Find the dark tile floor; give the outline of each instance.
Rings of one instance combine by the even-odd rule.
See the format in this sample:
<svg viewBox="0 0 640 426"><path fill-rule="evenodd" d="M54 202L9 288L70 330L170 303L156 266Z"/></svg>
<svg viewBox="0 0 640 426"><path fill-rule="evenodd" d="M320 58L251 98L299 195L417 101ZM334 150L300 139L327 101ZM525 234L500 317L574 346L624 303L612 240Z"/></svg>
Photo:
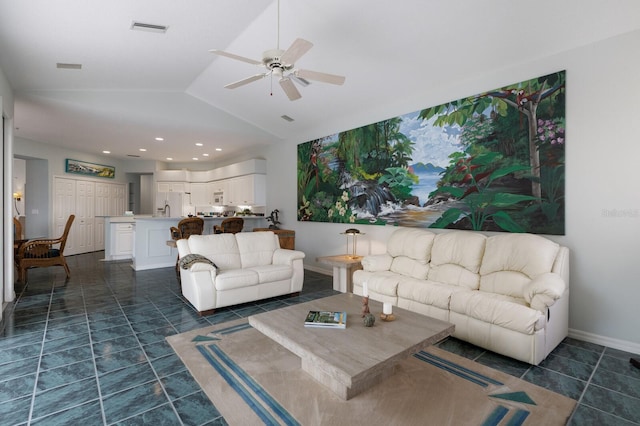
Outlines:
<svg viewBox="0 0 640 426"><path fill-rule="evenodd" d="M331 277L306 270L304 290L299 297L281 298L224 309L209 317L200 318L182 298L173 268L134 272L128 262L100 262L103 252L68 257L73 277L65 282L62 268L33 269L29 273L29 285L16 289L17 299L7 310L4 321L0 326L0 425L109 425L113 424L200 425L227 424L216 408L207 398L165 341L166 336L333 294ZM573 425L640 425L640 370L628 364L631 354L605 347L568 338L539 366L532 366L503 357L452 338L440 343L441 347L502 371L576 399L579 403L569 423Z"/></svg>

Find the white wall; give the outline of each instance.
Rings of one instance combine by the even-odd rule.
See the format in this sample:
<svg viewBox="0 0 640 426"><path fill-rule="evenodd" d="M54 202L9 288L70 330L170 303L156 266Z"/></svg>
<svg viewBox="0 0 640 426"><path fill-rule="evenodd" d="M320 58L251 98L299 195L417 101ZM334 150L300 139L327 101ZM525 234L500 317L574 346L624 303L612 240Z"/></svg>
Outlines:
<svg viewBox="0 0 640 426"><path fill-rule="evenodd" d="M337 224L296 222L296 144L459 98L561 70L567 70L566 236L549 237L571 249L571 271L570 322L571 334L580 338L640 352L640 317L637 312L640 299L640 285L634 265L640 258L640 179L638 175L638 160L640 156L640 108L637 95L640 91L640 57L637 53L640 43L640 31L628 34L560 54L497 70L430 93L417 92L414 98L389 100L388 104L373 106L367 111L355 111L353 115L334 122L322 122L307 134L273 147L267 152L268 168L268 209L279 208L284 227L296 230L296 248L306 252L305 264L313 268L323 268L314 260L319 256L345 252L345 238L340 234L349 226ZM363 254L383 251L385 240L394 227L357 226L368 235L359 238L358 253Z"/></svg>

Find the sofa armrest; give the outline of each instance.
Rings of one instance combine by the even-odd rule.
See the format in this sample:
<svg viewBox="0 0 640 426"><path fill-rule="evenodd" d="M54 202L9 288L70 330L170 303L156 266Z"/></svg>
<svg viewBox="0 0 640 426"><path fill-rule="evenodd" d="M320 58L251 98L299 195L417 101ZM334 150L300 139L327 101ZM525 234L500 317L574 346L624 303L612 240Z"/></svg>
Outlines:
<svg viewBox="0 0 640 426"><path fill-rule="evenodd" d="M181 258L188 254L191 254L187 239L178 239L180 240L176 240L176 246L178 250L179 257Z"/></svg>
<svg viewBox="0 0 640 426"><path fill-rule="evenodd" d="M525 287L523 296L532 309L545 313L548 307L552 306L555 302L558 299L564 294L566 287L564 280L557 273L545 273L536 277Z"/></svg>
<svg viewBox="0 0 640 426"><path fill-rule="evenodd" d="M300 259L300 260L305 258L305 253L301 251L296 250L284 249L277 249L274 251L272 263L274 264L287 265L292 265L294 260Z"/></svg>
<svg viewBox="0 0 640 426"><path fill-rule="evenodd" d="M393 259L393 257L385 253L386 254L372 255L364 256L361 262L364 271L375 272L386 271L390 270Z"/></svg>

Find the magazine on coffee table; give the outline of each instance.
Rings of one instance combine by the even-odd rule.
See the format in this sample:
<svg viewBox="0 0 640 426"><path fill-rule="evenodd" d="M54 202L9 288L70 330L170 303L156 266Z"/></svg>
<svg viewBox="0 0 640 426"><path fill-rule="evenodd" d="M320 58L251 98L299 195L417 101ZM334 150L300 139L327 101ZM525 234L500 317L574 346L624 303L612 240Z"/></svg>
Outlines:
<svg viewBox="0 0 640 426"><path fill-rule="evenodd" d="M344 329L346 328L347 312L331 311L309 311L304 323L305 327L331 328Z"/></svg>

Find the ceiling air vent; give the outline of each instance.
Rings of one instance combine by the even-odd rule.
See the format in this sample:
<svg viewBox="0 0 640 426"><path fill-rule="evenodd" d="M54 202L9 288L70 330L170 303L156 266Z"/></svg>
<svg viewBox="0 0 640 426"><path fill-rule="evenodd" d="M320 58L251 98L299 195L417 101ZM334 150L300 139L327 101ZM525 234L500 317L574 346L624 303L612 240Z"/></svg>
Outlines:
<svg viewBox="0 0 640 426"><path fill-rule="evenodd" d="M280 117L286 121L291 122L295 121L294 120L294 119L287 115L283 115Z"/></svg>
<svg viewBox="0 0 640 426"><path fill-rule="evenodd" d="M146 31L151 32L162 33L166 33L168 26L163 25L151 24L133 21L131 27L132 30Z"/></svg>
<svg viewBox="0 0 640 426"><path fill-rule="evenodd" d="M82 66L81 64L71 63L57 63L56 66L59 69L74 69L79 70L83 67Z"/></svg>
<svg viewBox="0 0 640 426"><path fill-rule="evenodd" d="M139 158L140 158L140 155L127 154L128 157Z"/></svg>

